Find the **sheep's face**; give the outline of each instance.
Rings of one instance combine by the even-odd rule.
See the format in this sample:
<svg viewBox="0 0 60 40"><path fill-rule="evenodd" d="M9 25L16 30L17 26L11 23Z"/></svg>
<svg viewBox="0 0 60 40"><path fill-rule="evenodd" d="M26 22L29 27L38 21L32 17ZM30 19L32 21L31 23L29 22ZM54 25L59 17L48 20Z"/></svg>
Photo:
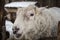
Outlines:
<svg viewBox="0 0 60 40"><path fill-rule="evenodd" d="M37 39L39 35L40 34L38 34L40 30L40 26L41 26L43 25L39 25L41 24L45 21L39 20L41 16L39 15L41 15L39 9L40 8L32 7L28 7L26 8L22 8L18 9L17 16L14 24L13 31L16 31L14 32L14 36L16 39L25 40L30 40ZM40 23L40 22L41 22L42 23Z"/></svg>

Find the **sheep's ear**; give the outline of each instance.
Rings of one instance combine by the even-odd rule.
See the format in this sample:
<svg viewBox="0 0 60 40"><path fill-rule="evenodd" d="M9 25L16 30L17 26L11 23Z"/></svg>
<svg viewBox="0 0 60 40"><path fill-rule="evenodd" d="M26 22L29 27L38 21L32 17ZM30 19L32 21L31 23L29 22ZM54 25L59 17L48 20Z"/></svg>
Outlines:
<svg viewBox="0 0 60 40"><path fill-rule="evenodd" d="M36 15L39 15L40 13L40 8L36 7L35 6L35 11Z"/></svg>
<svg viewBox="0 0 60 40"><path fill-rule="evenodd" d="M24 8L18 8L16 14L18 15L23 9Z"/></svg>
<svg viewBox="0 0 60 40"><path fill-rule="evenodd" d="M42 14L42 12L47 8L45 7L39 7L41 8L36 7L37 14Z"/></svg>

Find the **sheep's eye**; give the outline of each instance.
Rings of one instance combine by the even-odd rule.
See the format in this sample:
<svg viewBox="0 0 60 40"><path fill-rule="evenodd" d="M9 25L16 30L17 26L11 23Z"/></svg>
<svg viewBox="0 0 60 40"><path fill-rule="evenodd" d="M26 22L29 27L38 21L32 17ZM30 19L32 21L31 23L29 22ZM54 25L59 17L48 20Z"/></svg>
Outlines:
<svg viewBox="0 0 60 40"><path fill-rule="evenodd" d="M34 16L34 14L30 14L30 16Z"/></svg>

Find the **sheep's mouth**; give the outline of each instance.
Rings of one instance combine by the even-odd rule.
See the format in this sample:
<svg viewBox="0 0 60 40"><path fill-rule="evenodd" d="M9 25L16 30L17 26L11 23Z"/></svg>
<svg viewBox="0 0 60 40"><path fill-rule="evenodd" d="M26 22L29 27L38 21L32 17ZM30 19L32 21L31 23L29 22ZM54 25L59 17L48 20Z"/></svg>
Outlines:
<svg viewBox="0 0 60 40"><path fill-rule="evenodd" d="M21 34L16 34L15 33L14 38L19 39L21 36Z"/></svg>
<svg viewBox="0 0 60 40"><path fill-rule="evenodd" d="M16 37L18 38L22 35L19 34L17 34Z"/></svg>

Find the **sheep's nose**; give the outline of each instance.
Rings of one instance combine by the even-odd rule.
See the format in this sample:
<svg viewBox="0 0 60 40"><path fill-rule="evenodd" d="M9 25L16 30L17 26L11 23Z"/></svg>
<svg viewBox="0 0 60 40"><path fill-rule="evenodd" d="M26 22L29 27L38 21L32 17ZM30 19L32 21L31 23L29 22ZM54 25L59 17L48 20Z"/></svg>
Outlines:
<svg viewBox="0 0 60 40"><path fill-rule="evenodd" d="M15 27L13 30L13 34L17 34L17 33L19 30L19 28Z"/></svg>

